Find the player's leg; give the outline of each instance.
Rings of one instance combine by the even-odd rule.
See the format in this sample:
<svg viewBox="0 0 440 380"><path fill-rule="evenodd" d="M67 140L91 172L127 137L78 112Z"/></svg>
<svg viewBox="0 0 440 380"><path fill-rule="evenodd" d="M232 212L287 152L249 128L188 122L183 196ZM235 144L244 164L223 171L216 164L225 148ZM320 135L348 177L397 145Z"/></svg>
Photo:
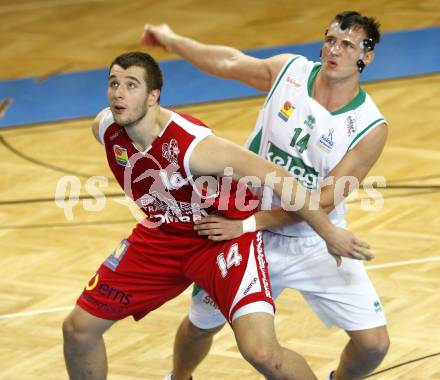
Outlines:
<svg viewBox="0 0 440 380"><path fill-rule="evenodd" d="M276 337L273 322L273 317L268 313L256 313L234 319L233 324L234 329L241 352L247 359L263 373L270 378L303 379L314 379L316 378L309 366L302 356L295 352L280 346ZM283 250L279 252L272 249L273 245L277 246L277 241L282 236L264 232L265 254L266 258L269 263L269 275L271 284L273 299L277 298L286 286L285 269L286 271L286 255L290 253ZM258 328L257 323L254 319L258 319L261 324ZM273 242L274 237L278 237Z"/></svg>
<svg viewBox="0 0 440 380"><path fill-rule="evenodd" d="M218 307L206 291L202 289L197 285L194 285L190 310L188 315L181 323L176 334L174 343L173 360L173 380L187 380L194 372L198 365L202 362L209 352L212 345L214 335L225 325L226 321ZM276 298L284 288L282 271L285 265L282 255L273 255L265 249L266 257L270 264L270 275L273 297ZM265 241L266 236L263 233Z"/></svg>
<svg viewBox="0 0 440 380"><path fill-rule="evenodd" d="M247 234L218 246L214 246L212 251L207 251L207 257L197 257L198 262L192 259L187 268L190 276L212 296L221 311L233 328L240 351L246 360L260 372L270 379L299 379L304 380L316 378L310 368L301 356L280 346L275 335L273 315L274 311L266 260L265 259L261 232L257 234ZM207 262L208 256L213 261Z"/></svg>
<svg viewBox="0 0 440 380"><path fill-rule="evenodd" d="M64 321L63 326L64 348L64 356L68 373L71 380L104 380L107 376L107 360L105 347L103 337L103 333L117 321L101 319L90 314L77 305Z"/></svg>
<svg viewBox="0 0 440 380"><path fill-rule="evenodd" d="M362 378L377 368L384 358L388 350L390 342L386 326L380 326L378 327L355 331L346 331L350 338L342 353L339 364L333 378L337 380L356 380Z"/></svg>
<svg viewBox="0 0 440 380"><path fill-rule="evenodd" d="M384 313L378 296L367 274L362 262L344 258L340 267L336 266L334 260L327 252L325 244L320 238L302 238L295 242L295 249L289 246L289 238L284 242L279 242L278 247L274 247L269 243L269 249L294 252L290 263L286 263L286 268L294 268L291 273L286 275L286 286L300 290L305 299L323 322L329 327L334 325L346 331L350 338L341 355L340 362L333 378L339 380L355 380L360 379L368 374L378 366L385 356L389 346L389 340Z"/></svg>
<svg viewBox="0 0 440 380"><path fill-rule="evenodd" d="M107 370L107 362L102 334L116 321L132 315L136 321L142 318L148 313L179 294L190 285L190 281L183 275L181 267L181 254L172 250L167 249L161 250L157 243L152 250L147 231L143 233L141 227L136 227L130 237L122 242L118 248L109 256L86 286L77 301L78 305L63 324L63 329L65 344L66 365L71 379L101 380L106 378ZM164 259L168 263L165 269L163 265ZM170 239L162 239L167 245ZM157 239L158 231L153 238Z"/></svg>
<svg viewBox="0 0 440 380"><path fill-rule="evenodd" d="M297 353L283 347L279 344L275 334L273 314L263 312L255 312L257 313L246 314L234 319L232 325L239 349L244 358L258 370L262 374L269 379L302 380L317 379L309 366L303 357Z"/></svg>
<svg viewBox="0 0 440 380"><path fill-rule="evenodd" d="M203 360L207 355L212 344L215 333L221 330L226 321L217 306L208 293L196 285L193 286L192 299L189 315L181 322L175 337L173 355L173 380L188 380L194 372L196 368Z"/></svg>
<svg viewBox="0 0 440 380"><path fill-rule="evenodd" d="M197 327L191 322L187 315L181 323L177 331L175 338L173 352L173 368L172 372L173 376L173 380L186 380L190 379L196 368L203 360L207 355L211 347L215 333L216 333L222 329L223 325L212 329L201 329Z"/></svg>

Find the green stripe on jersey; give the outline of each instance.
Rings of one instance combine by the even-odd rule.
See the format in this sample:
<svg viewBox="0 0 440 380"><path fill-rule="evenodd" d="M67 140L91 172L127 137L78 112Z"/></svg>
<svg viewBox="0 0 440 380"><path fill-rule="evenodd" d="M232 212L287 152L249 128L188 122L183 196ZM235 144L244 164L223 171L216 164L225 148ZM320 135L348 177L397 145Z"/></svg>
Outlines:
<svg viewBox="0 0 440 380"><path fill-rule="evenodd" d="M366 96L366 91L363 89L359 87L359 91L357 95L347 104L343 107L336 111L331 113L332 115L336 115L344 113L353 110L357 108L365 102Z"/></svg>
<svg viewBox="0 0 440 380"><path fill-rule="evenodd" d="M279 76L277 81L275 85L273 86L271 91L269 95L266 100L265 105L268 103L274 92L276 88L280 82L285 73L290 66L294 61L300 57L299 55L292 58L292 59L286 66L282 72Z"/></svg>
<svg viewBox="0 0 440 380"><path fill-rule="evenodd" d="M374 121L358 134L353 141L352 141L347 150L348 151L355 142L369 130L380 122L384 122L385 121L384 118L380 118Z"/></svg>
<svg viewBox="0 0 440 380"><path fill-rule="evenodd" d="M262 132L262 127L252 140L249 145L248 150L249 150L256 154L259 154L261 142Z"/></svg>
<svg viewBox="0 0 440 380"><path fill-rule="evenodd" d="M312 97L312 93L313 85L315 79L317 75L321 69L322 68L322 64L317 64L317 65L313 67L308 79L308 85L307 85L309 97Z"/></svg>
<svg viewBox="0 0 440 380"><path fill-rule="evenodd" d="M193 286L192 295L193 297L197 295L201 290L203 290L198 284L194 283Z"/></svg>
<svg viewBox="0 0 440 380"><path fill-rule="evenodd" d="M365 102L366 96L366 91L360 87L358 94L347 104L341 108L331 113L331 115L337 115L353 110L357 108ZM313 84L318 74L322 67L322 64L318 64L314 66L309 76L308 83L308 91L309 97L312 97Z"/></svg>

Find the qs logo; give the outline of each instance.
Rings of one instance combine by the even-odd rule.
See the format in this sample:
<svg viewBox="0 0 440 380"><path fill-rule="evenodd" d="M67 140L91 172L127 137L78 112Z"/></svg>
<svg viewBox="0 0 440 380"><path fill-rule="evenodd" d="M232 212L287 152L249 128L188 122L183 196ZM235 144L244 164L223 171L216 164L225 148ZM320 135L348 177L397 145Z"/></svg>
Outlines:
<svg viewBox="0 0 440 380"><path fill-rule="evenodd" d="M90 291L94 289L97 285L99 280L99 275L97 274L95 274L92 278L87 285L85 289L86 291Z"/></svg>

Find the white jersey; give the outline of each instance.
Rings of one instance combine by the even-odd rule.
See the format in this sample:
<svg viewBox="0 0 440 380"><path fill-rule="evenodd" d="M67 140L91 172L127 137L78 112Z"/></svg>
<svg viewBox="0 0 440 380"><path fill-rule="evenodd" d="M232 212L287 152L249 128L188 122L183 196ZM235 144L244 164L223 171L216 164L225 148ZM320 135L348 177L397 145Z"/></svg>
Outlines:
<svg viewBox="0 0 440 380"><path fill-rule="evenodd" d="M260 112L255 129L247 144L249 149L272 162L285 168L306 188L316 191L323 185L323 181L349 150L354 148L359 141L379 125L386 122L368 94L361 87L357 96L344 107L334 112L329 112L311 97L313 83L321 67L320 63L312 62L301 56L293 56L281 70ZM302 222L272 229L273 232L289 236L309 236L316 234L306 222ZM336 226L346 227L345 216L345 205L341 202L329 215L330 219ZM281 201L274 195L272 205L265 195L262 205L265 209L278 206Z"/></svg>

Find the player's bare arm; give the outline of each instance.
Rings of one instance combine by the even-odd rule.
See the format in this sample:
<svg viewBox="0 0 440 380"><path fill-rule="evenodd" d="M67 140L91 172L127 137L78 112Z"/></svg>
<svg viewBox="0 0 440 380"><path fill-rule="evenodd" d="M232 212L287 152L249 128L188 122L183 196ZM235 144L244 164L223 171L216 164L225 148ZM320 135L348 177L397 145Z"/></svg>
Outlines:
<svg viewBox="0 0 440 380"><path fill-rule="evenodd" d="M387 124L383 123L377 127L361 140L353 149L349 151L335 168L328 175L332 182L328 185L322 188L320 203L324 209L328 209L330 211L347 197L356 188L350 188L349 182L344 179L350 177L360 184L365 178L381 154L385 144L388 132ZM345 183L343 192L336 190L336 186Z"/></svg>
<svg viewBox="0 0 440 380"><path fill-rule="evenodd" d="M228 79L238 80L250 86L263 91L269 91L279 72L283 66L292 56L291 54L282 54L266 59L258 59L245 54L239 50L225 46L204 44L189 38L176 34L168 25L164 24L158 25L146 24L141 39L141 43L146 46L159 46L169 51L177 54L197 67L201 70L209 74L223 78Z"/></svg>
<svg viewBox="0 0 440 380"><path fill-rule="evenodd" d="M320 196L320 207L327 213L331 212L335 207L355 189L345 185L344 192L336 191L336 184L346 177L351 177L358 183L362 182L379 157L382 151L386 141L388 129L387 124L382 124L375 129L362 139L354 149L349 152L333 170L329 174L328 178L331 178L331 184L323 187ZM236 220L232 220L216 215L211 215L200 220L195 227L200 235L208 236L209 239L218 241L231 239L239 236L246 232L246 225L247 221ZM289 224L302 222L304 220L296 213L287 212L281 208L277 208L272 210L266 210L260 211L254 214L255 220L255 229L259 230L273 228Z"/></svg>
<svg viewBox="0 0 440 380"><path fill-rule="evenodd" d="M381 124L372 131L359 142L352 150L348 152L335 168L331 171L327 177L329 184L321 188L319 202L320 207L328 214L340 203L353 192L357 188L349 186L348 177L354 183L361 184L383 151L387 136L388 128L386 124ZM256 216L256 229L265 229L277 227L288 224L297 223L303 221L299 215L295 213L290 213L280 208L270 210L265 210L258 212ZM343 191L338 190L342 183Z"/></svg>
<svg viewBox="0 0 440 380"><path fill-rule="evenodd" d="M197 145L190 158L190 168L193 175L223 175L225 167L232 167L236 177L252 176L258 178L262 183L272 187L277 195L286 203L293 204L298 193L305 198L304 206L297 211L303 219L307 221L310 225L327 243L331 254L338 256L343 256L360 259L369 259L373 257L367 244L360 241L348 231L333 226L322 209L312 210L308 207L309 203L309 193L284 169L263 159L251 152L217 136L210 136ZM290 179L292 182L291 192L283 192L283 184ZM267 182L267 178L275 177L281 180ZM212 155L213 151L222 152L222 155Z"/></svg>

